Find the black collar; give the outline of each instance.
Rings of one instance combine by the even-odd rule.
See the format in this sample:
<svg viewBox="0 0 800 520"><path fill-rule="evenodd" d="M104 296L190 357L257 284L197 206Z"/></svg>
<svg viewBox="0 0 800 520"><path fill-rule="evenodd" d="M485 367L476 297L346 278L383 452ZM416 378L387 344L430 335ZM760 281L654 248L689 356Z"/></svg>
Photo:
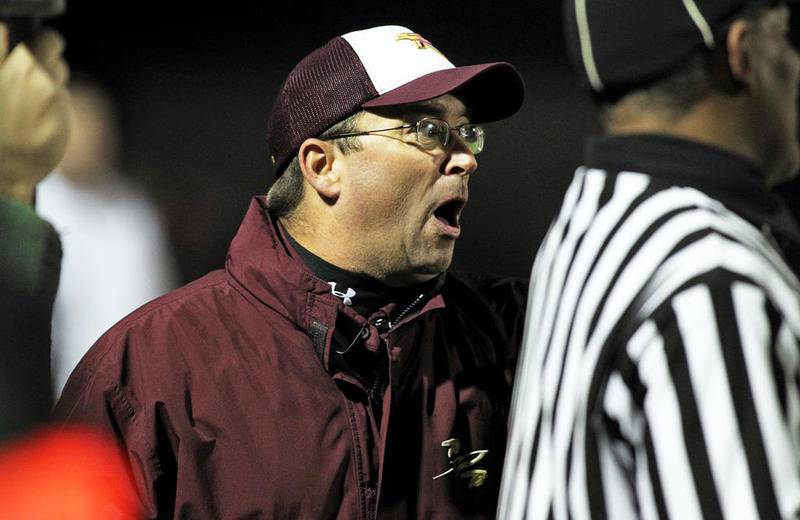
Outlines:
<svg viewBox="0 0 800 520"><path fill-rule="evenodd" d="M640 172L675 185L690 186L698 189L749 221L761 229L766 225L776 236L792 242L795 247L800 246L800 231L794 217L781 199L766 186L764 176L754 164L743 157L724 150L699 143L661 135L609 135L590 138L585 149L585 165L614 171L625 171Z"/></svg>
<svg viewBox="0 0 800 520"><path fill-rule="evenodd" d="M373 278L366 275L345 270L328 262L309 251L296 241L284 228L284 233L302 262L319 278L332 286L331 292L342 300L346 305L350 306L363 316L369 316L382 307L390 303L394 303L401 306L416 299L421 293L433 293L440 285L441 275L430 281L408 287L398 288L390 287Z"/></svg>

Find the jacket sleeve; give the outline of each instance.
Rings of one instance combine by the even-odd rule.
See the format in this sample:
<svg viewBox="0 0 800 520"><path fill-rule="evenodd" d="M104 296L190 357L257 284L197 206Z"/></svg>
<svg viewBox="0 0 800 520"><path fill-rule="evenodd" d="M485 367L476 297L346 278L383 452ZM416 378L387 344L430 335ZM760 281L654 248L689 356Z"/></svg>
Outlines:
<svg viewBox="0 0 800 520"><path fill-rule="evenodd" d="M117 440L127 457L136 489L146 518L157 518L165 506L159 503L159 497L165 499L170 493L159 493L164 486L170 486L165 480L164 462L169 459L171 450L161 453L160 449L169 447L169 442L159 443L161 436L155 409L151 410L144 404L148 402L148 382L141 379L136 367L141 366L140 361L136 359L137 345L141 341L121 322L102 337L87 353L72 373L54 410L54 419L59 422L93 427Z"/></svg>
<svg viewBox="0 0 800 520"><path fill-rule="evenodd" d="M51 313L59 278L61 250L57 234L49 224L37 216L31 207L10 199L0 196L0 439L20 433L45 420L51 407L50 354Z"/></svg>
<svg viewBox="0 0 800 520"><path fill-rule="evenodd" d="M606 412L619 427L628 446L639 446L636 461L638 503L656 518L796 518L800 510L800 476L796 464L800 442L800 357L798 353L798 317L785 314L787 309L797 314L797 302L777 304L773 296L752 281L717 272L681 290L652 313L632 335L626 346L624 368L609 383L604 405Z"/></svg>

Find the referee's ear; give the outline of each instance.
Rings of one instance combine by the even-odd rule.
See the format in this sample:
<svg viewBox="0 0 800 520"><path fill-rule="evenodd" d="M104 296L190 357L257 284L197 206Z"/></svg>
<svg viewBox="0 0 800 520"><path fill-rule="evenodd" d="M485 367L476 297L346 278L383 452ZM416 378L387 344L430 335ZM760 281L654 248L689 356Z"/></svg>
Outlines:
<svg viewBox="0 0 800 520"><path fill-rule="evenodd" d="M749 78L753 71L753 54L752 43L753 29L751 21L744 19L737 19L731 25L726 37L728 66L733 80L738 83L748 85L750 84Z"/></svg>

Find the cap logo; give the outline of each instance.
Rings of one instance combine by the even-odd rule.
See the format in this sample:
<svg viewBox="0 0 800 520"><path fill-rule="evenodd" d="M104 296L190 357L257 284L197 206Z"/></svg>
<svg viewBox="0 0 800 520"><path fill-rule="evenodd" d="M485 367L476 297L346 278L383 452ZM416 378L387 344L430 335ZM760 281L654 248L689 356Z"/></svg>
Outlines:
<svg viewBox="0 0 800 520"><path fill-rule="evenodd" d="M407 27L393 25L352 32L341 37L351 45L378 94L381 95L433 72L456 67L428 40Z"/></svg>
<svg viewBox="0 0 800 520"><path fill-rule="evenodd" d="M434 51L442 55L442 53L428 40L420 35L416 33L402 33L397 35L396 41L400 41L407 40L414 42L416 45L417 49L429 49Z"/></svg>

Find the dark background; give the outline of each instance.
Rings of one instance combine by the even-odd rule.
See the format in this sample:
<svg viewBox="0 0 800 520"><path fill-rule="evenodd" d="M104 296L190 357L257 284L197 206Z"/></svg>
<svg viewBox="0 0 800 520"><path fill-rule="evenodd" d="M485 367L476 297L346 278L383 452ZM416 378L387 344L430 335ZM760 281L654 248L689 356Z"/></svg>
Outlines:
<svg viewBox="0 0 800 520"><path fill-rule="evenodd" d="M266 140L268 115L274 96L286 75L304 55L339 34L376 25L401 24L428 38L457 65L503 60L516 64L528 86L523 110L509 120L489 125L486 149L479 158L480 168L471 181L471 198L463 218L464 232L457 247L456 268L527 277L538 245L582 156L583 136L598 129L590 99L576 88L562 40L559 1L532 2L465 1L278 3L229 1L200 6L200 2L99 2L68 0L66 15L50 23L67 37L67 58L74 71L90 73L111 88L121 111L124 144L123 171L146 186L166 218L182 278L186 282L222 265L228 245L253 194L264 194L273 180Z"/></svg>

